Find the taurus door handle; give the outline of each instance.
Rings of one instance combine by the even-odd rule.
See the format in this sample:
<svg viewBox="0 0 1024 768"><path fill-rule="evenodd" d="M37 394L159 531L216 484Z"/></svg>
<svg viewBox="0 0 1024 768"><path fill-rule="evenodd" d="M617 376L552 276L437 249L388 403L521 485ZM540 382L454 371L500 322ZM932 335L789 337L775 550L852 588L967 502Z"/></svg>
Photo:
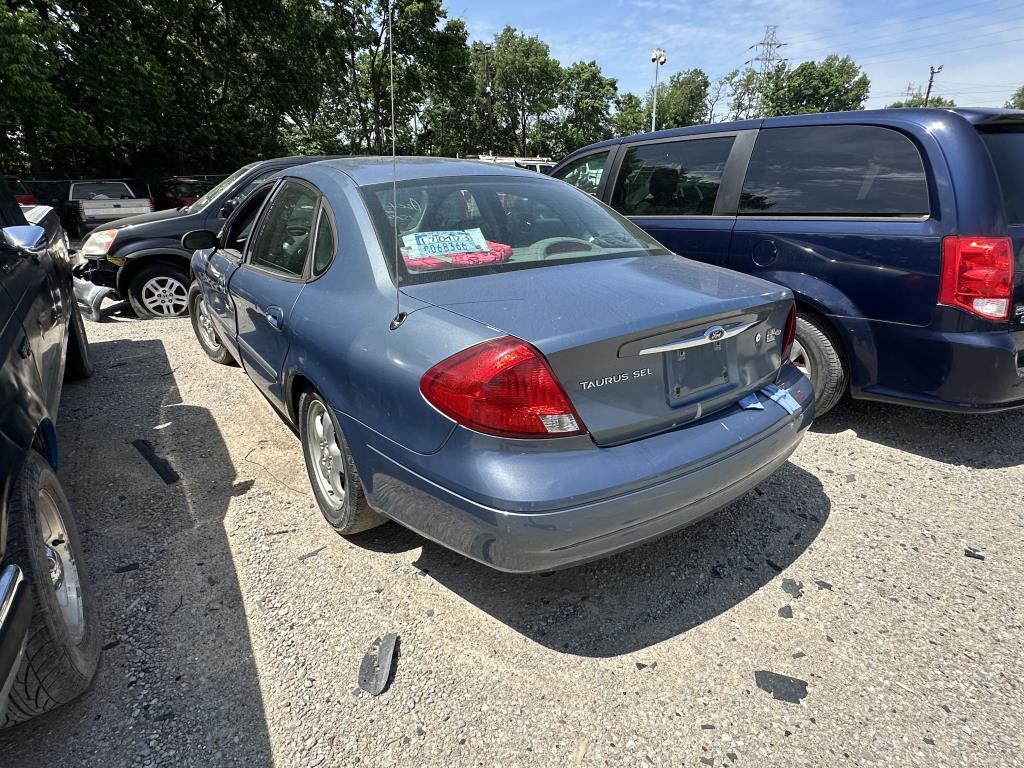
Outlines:
<svg viewBox="0 0 1024 768"><path fill-rule="evenodd" d="M281 330L283 326L284 316L283 310L280 307L272 306L266 310L264 315L269 325L276 330Z"/></svg>

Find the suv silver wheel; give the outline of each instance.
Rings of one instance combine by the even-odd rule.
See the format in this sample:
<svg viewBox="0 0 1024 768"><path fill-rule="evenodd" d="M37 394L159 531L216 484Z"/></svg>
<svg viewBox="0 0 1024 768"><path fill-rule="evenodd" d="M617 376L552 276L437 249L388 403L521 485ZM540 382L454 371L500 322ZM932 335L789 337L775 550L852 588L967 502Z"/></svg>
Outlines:
<svg viewBox="0 0 1024 768"><path fill-rule="evenodd" d="M180 316L187 310L187 299L188 291L186 286L173 276L154 276L144 283L141 290L141 300L146 309L154 315L165 316Z"/></svg>

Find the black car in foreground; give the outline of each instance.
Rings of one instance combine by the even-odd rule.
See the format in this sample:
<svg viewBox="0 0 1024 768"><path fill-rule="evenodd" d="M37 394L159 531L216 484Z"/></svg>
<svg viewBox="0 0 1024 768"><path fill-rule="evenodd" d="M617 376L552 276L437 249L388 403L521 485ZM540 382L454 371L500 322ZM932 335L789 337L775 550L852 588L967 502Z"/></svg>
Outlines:
<svg viewBox="0 0 1024 768"><path fill-rule="evenodd" d="M116 220L92 232L83 243L80 253L85 259L76 269L76 293L81 304L91 309L94 319L98 319L98 304L106 296L128 300L137 315L144 318L182 316L187 314L191 253L181 247L181 237L191 230L218 231L229 213L268 178L289 167L325 159L321 156L298 156L267 160L246 165L225 179L193 203L183 208L159 211Z"/></svg>
<svg viewBox="0 0 1024 768"><path fill-rule="evenodd" d="M84 323L73 296L68 241L55 210L41 206L21 210L7 188L0 184L0 446L0 727L18 723L76 698L91 683L101 651L97 609L84 568L77 528L57 475L58 447L55 425L64 378L86 378L92 372Z"/></svg>

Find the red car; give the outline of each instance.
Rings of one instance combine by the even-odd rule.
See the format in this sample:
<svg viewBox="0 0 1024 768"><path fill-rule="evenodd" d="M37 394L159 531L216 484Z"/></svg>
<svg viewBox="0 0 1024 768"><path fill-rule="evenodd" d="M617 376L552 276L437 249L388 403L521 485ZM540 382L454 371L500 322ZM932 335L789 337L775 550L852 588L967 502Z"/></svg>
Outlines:
<svg viewBox="0 0 1024 768"><path fill-rule="evenodd" d="M207 182L183 177L171 177L160 181L155 185L153 198L155 210L178 209L192 204L213 186Z"/></svg>
<svg viewBox="0 0 1024 768"><path fill-rule="evenodd" d="M19 205L29 206L39 204L39 200L28 186L17 177L13 176L5 175L4 180L14 195Z"/></svg>

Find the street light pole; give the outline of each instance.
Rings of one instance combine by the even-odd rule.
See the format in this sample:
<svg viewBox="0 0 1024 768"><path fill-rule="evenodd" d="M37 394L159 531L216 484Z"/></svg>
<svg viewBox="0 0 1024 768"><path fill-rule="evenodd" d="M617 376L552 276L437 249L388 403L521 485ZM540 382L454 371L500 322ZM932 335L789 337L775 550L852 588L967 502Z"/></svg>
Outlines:
<svg viewBox="0 0 1024 768"><path fill-rule="evenodd" d="M490 44L483 44L477 43L475 48L483 56L487 120L488 130L488 152L492 157L494 153L493 110L493 94L491 82L491 68L489 59L492 52L493 48Z"/></svg>
<svg viewBox="0 0 1024 768"><path fill-rule="evenodd" d="M651 132L656 131L656 121L659 71L661 66L665 64L667 60L664 49L657 48L652 52L651 59L655 66L651 128Z"/></svg>

